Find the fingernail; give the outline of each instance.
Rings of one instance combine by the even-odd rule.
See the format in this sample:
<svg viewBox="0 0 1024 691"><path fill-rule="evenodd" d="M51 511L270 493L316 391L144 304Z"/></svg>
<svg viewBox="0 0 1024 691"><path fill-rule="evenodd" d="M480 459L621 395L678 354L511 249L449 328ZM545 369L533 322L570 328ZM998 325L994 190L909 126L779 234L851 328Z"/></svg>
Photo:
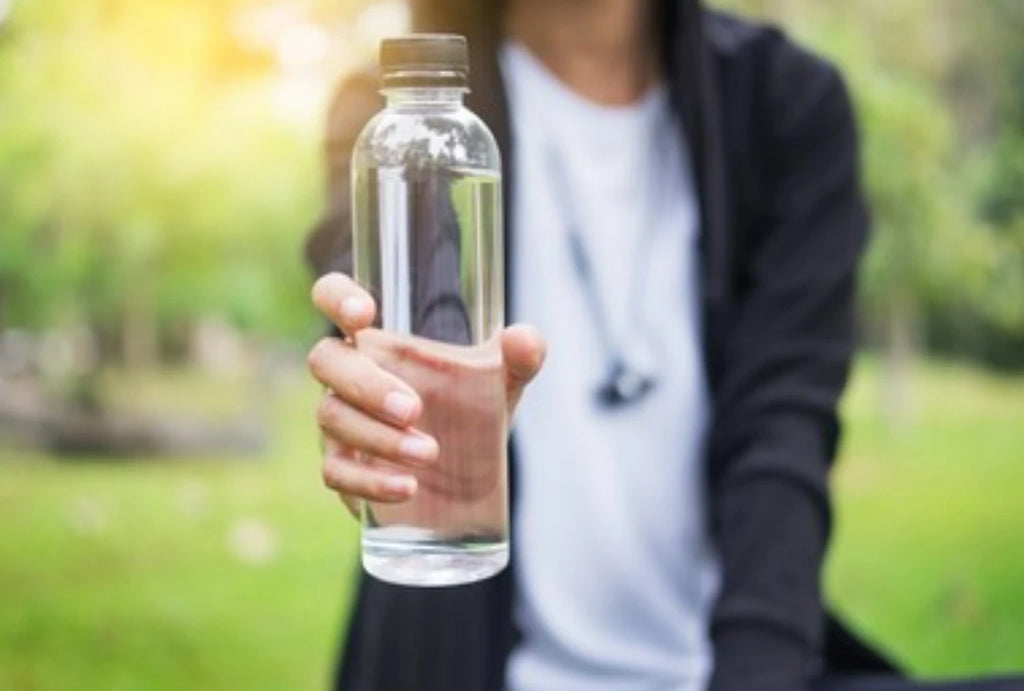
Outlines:
<svg viewBox="0 0 1024 691"><path fill-rule="evenodd" d="M384 409L387 414L401 422L407 422L413 415L417 407L418 403L416 398L406 393L395 391L387 394L384 400Z"/></svg>
<svg viewBox="0 0 1024 691"><path fill-rule="evenodd" d="M415 435L407 435L400 442L398 448L399 452L404 456L413 460L426 461L430 461L434 459L438 452L438 447L436 442L431 437Z"/></svg>
<svg viewBox="0 0 1024 691"><path fill-rule="evenodd" d="M411 494L416 491L417 485L416 478L411 476L389 476L384 479L383 483L385 487L389 492L402 495Z"/></svg>
<svg viewBox="0 0 1024 691"><path fill-rule="evenodd" d="M355 320L364 316L367 312L370 306L368 301L364 296L353 295L342 299L340 310L343 317L350 320Z"/></svg>

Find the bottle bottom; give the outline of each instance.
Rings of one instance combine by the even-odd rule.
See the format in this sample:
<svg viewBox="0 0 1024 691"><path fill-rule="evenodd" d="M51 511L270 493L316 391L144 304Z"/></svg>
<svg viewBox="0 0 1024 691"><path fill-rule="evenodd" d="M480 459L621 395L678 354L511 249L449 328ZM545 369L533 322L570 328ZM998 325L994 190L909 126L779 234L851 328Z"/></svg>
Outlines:
<svg viewBox="0 0 1024 691"><path fill-rule="evenodd" d="M508 562L509 549L507 541L483 542L476 540L471 542L459 541L400 540L371 534L375 532L387 532L389 529L370 529L364 531L362 543L362 563L367 572L378 579L395 584L425 587L437 587L472 583L492 576L504 569Z"/></svg>

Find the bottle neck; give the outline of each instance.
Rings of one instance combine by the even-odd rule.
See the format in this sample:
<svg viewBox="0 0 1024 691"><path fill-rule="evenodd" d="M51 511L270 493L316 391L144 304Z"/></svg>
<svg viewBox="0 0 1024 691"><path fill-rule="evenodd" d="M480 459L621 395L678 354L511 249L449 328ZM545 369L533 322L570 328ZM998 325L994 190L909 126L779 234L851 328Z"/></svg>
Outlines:
<svg viewBox="0 0 1024 691"><path fill-rule="evenodd" d="M400 110L416 110L457 109L463 106L464 97L468 90L464 87L447 86L415 87L402 86L381 89L386 99L388 108Z"/></svg>

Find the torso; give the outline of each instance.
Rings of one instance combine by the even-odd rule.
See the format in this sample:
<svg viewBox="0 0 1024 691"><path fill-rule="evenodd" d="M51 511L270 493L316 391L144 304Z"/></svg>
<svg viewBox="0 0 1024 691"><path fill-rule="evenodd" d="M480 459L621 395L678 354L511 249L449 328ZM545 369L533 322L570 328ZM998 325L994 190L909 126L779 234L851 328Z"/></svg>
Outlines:
<svg viewBox="0 0 1024 691"><path fill-rule="evenodd" d="M512 301L515 319L537 325L548 340L549 360L520 405L515 432L518 483L514 532L516 571L516 617L525 639L510 658L506 678L511 688L701 688L711 664L706 622L717 585L717 568L705 524L703 445L708 419L708 397L701 350L698 284L698 207L686 152L663 90L656 90L632 106L609 108L588 103L569 91L521 46L506 46L501 60L509 97L517 167L514 206ZM572 216L580 230L610 334L652 371L657 382L650 395L613 411L599 406L594 393L606 375L607 358L579 276L572 267L565 216ZM551 178L551 156L558 158L572 201L567 205Z"/></svg>

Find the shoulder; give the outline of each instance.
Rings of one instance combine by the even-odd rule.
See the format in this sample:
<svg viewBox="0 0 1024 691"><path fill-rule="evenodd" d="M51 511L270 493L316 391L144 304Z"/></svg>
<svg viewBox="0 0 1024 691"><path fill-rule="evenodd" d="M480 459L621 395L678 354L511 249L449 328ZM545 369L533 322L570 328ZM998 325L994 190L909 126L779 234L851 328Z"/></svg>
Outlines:
<svg viewBox="0 0 1024 691"><path fill-rule="evenodd" d="M819 123L827 127L851 121L851 109L847 89L839 70L830 61L793 41L777 27L718 11L705 11L705 35L716 69L720 94L727 101L739 100L749 104L751 117L769 116L777 133L791 132L809 124Z"/></svg>
<svg viewBox="0 0 1024 691"><path fill-rule="evenodd" d="M382 99L378 91L378 80L376 67L367 66L350 73L340 80L333 90L327 114L326 137L328 148L350 146L358 136L363 127L382 106Z"/></svg>
<svg viewBox="0 0 1024 691"><path fill-rule="evenodd" d="M717 102L716 116L721 124L723 152L742 227L753 234L770 226L752 223L779 212L786 205L805 208L810 202L811 182L817 182L819 194L833 194L841 188L859 199L859 145L854 111L845 83L838 69L826 59L797 44L777 28L709 10L705 15L705 51L711 56L710 87Z"/></svg>
<svg viewBox="0 0 1024 691"><path fill-rule="evenodd" d="M777 79L800 77L822 80L837 79L840 73L831 62L795 42L776 26L719 11L709 10L704 13L705 36L717 61L736 67L746 66L751 67L759 66L767 70L767 77Z"/></svg>

